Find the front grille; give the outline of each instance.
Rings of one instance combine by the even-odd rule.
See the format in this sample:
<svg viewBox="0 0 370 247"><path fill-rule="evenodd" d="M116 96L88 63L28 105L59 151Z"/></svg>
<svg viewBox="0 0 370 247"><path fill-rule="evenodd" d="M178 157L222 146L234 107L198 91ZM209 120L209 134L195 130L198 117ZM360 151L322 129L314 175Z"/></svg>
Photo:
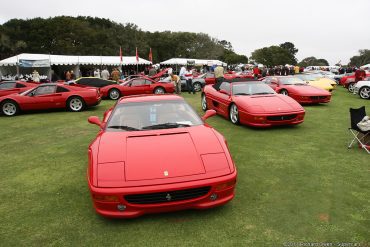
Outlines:
<svg viewBox="0 0 370 247"><path fill-rule="evenodd" d="M291 115L287 115L271 116L267 116L267 120L270 121L283 121L295 119L297 116L297 114L293 114Z"/></svg>
<svg viewBox="0 0 370 247"><path fill-rule="evenodd" d="M211 187L207 186L208 187L204 187L182 190L180 190L164 192L145 194L141 194L129 195L124 196L125 200L130 203L135 204L151 204L171 202L178 201L187 200L196 198L201 197L205 195L210 191Z"/></svg>
<svg viewBox="0 0 370 247"><path fill-rule="evenodd" d="M310 96L311 101L312 100L316 100L325 99L328 97L324 96Z"/></svg>

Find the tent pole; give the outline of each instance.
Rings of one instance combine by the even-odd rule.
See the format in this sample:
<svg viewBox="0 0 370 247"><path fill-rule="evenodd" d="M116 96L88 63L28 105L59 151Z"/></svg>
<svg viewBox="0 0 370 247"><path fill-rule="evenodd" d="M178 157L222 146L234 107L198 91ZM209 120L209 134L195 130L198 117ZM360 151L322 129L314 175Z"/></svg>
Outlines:
<svg viewBox="0 0 370 247"><path fill-rule="evenodd" d="M19 63L18 54L17 57L16 70L17 77L19 80Z"/></svg>

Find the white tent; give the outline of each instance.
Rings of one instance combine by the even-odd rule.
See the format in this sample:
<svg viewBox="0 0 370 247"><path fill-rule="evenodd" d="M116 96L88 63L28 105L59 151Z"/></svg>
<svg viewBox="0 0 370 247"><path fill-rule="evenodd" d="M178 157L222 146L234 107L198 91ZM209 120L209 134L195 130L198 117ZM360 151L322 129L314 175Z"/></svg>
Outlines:
<svg viewBox="0 0 370 247"><path fill-rule="evenodd" d="M0 61L0 66L16 66L20 60L29 61L34 61L49 60L49 67L52 65L97 65L116 66L120 65L120 56L84 56L62 55L35 54L24 53ZM150 65L151 63L150 61L140 58L137 64L135 56L122 56L122 65L137 65L135 64L144 65ZM47 67L45 66L34 66L37 67Z"/></svg>
<svg viewBox="0 0 370 247"><path fill-rule="evenodd" d="M182 58L171 58L171 59L164 61L159 64L164 65L185 65L189 64L200 65L206 65L211 66L216 65L227 66L227 64L219 60L198 59Z"/></svg>
<svg viewBox="0 0 370 247"><path fill-rule="evenodd" d="M370 64L367 64L360 67L362 69L370 69Z"/></svg>

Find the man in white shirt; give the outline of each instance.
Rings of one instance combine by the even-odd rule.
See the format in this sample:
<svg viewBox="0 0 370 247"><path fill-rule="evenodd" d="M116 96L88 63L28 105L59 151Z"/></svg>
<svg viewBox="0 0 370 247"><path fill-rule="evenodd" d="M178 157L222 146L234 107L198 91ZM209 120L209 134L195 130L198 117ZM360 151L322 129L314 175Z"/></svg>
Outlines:
<svg viewBox="0 0 370 247"><path fill-rule="evenodd" d="M194 95L195 93L195 89L194 89L192 81L193 77L193 71L189 68L187 68L185 72L184 76L186 80L186 84L188 93L190 94L192 92Z"/></svg>
<svg viewBox="0 0 370 247"><path fill-rule="evenodd" d="M184 79L186 70L185 66L182 66L179 73L180 79Z"/></svg>
<svg viewBox="0 0 370 247"><path fill-rule="evenodd" d="M104 69L101 73L101 75L102 79L107 80L108 80L110 75L108 70L105 68Z"/></svg>
<svg viewBox="0 0 370 247"><path fill-rule="evenodd" d="M100 70L99 69L95 69L94 73L94 77L100 78Z"/></svg>

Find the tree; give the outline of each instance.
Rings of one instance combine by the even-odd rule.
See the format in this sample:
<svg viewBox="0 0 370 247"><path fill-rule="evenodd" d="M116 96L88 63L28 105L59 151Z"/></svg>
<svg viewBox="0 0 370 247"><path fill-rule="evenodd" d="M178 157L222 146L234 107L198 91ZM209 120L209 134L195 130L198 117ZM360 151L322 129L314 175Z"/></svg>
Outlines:
<svg viewBox="0 0 370 247"><path fill-rule="evenodd" d="M284 49L288 50L290 54L292 54L294 57L298 51L298 50L293 43L289 42L286 42L279 45L279 46Z"/></svg>
<svg viewBox="0 0 370 247"><path fill-rule="evenodd" d="M297 64L302 67L313 66L329 66L329 64L327 60L325 59L318 59L315 57L312 56L310 57L305 58L300 62Z"/></svg>
<svg viewBox="0 0 370 247"><path fill-rule="evenodd" d="M283 48L279 46L271 46L255 50L252 54L251 59L258 63L260 63L268 66L272 66L290 64L295 65L296 63L296 59L288 50Z"/></svg>
<svg viewBox="0 0 370 247"><path fill-rule="evenodd" d="M360 50L359 51L359 55L351 57L349 65L354 66L355 66L359 67L363 65L368 64L370 63L370 50L366 49L362 49Z"/></svg>

